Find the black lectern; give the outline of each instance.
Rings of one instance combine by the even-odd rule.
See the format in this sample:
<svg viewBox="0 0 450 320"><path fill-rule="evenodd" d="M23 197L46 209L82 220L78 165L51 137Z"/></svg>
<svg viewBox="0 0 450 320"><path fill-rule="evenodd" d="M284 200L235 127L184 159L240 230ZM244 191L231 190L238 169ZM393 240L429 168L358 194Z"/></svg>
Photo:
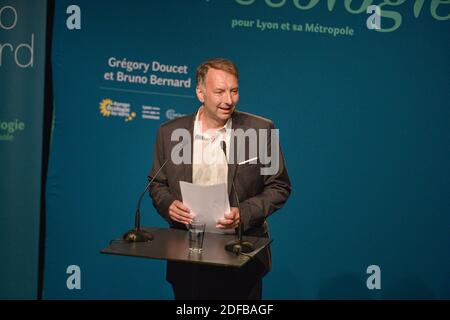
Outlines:
<svg viewBox="0 0 450 320"><path fill-rule="evenodd" d="M147 242L128 242L121 240L112 240L109 246L101 250L101 253L108 254L175 261L193 263L206 264L229 267L235 267L239 268L246 264L252 257L256 255L265 247L273 241L269 238L253 237L244 237L246 241L253 243L255 248L253 252L246 254L236 255L225 250L225 245L236 237L235 235L230 235L211 233L206 233L203 244L203 252L200 254L189 252L189 238L188 231L170 228L144 227L143 229L154 235L154 240Z"/></svg>

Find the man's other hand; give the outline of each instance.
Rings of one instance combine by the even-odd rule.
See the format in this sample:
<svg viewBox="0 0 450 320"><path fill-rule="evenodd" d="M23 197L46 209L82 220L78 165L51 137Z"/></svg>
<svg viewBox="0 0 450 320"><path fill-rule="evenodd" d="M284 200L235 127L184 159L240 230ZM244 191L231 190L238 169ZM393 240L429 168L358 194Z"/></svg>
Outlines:
<svg viewBox="0 0 450 320"><path fill-rule="evenodd" d="M231 207L231 211L230 212L225 214L224 217L219 219L216 228L221 229L233 229L238 227L240 219L240 213L238 208L236 207Z"/></svg>
<svg viewBox="0 0 450 320"><path fill-rule="evenodd" d="M189 208L186 207L183 203L178 200L174 200L176 201L173 201L169 208L169 217L173 220L184 224L188 224L192 221L193 217L193 216L190 212Z"/></svg>

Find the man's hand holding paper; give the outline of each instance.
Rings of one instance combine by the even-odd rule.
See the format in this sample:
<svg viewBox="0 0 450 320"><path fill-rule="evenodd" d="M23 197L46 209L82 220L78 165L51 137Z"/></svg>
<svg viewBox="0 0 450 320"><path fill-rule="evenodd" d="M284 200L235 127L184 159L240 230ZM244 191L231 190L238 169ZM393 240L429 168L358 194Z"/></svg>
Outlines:
<svg viewBox="0 0 450 320"><path fill-rule="evenodd" d="M229 213L225 213L224 217L219 219L216 228L221 229L234 229L238 227L240 219L240 215L239 208L235 207L232 207L230 212Z"/></svg>

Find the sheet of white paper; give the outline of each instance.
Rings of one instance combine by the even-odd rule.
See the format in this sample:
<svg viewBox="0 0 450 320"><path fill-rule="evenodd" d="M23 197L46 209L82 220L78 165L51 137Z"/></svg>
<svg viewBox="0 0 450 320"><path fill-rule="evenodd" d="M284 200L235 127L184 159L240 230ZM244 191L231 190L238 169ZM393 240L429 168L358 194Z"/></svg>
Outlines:
<svg viewBox="0 0 450 320"><path fill-rule="evenodd" d="M196 219L206 222L206 232L221 233L235 233L234 229L225 230L216 228L217 221L225 215L223 214L230 212L230 208L226 184L221 184L206 186L193 184L188 182L180 181L180 186L183 202L191 211L191 213L195 215Z"/></svg>

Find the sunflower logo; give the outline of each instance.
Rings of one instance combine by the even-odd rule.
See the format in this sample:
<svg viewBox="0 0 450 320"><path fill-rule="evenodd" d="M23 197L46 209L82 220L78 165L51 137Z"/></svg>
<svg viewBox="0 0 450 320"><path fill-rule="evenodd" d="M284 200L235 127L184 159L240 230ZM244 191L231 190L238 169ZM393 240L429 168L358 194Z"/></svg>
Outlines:
<svg viewBox="0 0 450 320"><path fill-rule="evenodd" d="M100 114L104 117L118 117L122 118L125 122L129 122L133 120L136 116L136 112L131 112L129 103L113 101L112 99L104 99L99 103L99 108Z"/></svg>
<svg viewBox="0 0 450 320"><path fill-rule="evenodd" d="M104 117L109 117L111 114L110 107L113 103L114 102L110 99L103 99L100 104L99 106L100 112Z"/></svg>

